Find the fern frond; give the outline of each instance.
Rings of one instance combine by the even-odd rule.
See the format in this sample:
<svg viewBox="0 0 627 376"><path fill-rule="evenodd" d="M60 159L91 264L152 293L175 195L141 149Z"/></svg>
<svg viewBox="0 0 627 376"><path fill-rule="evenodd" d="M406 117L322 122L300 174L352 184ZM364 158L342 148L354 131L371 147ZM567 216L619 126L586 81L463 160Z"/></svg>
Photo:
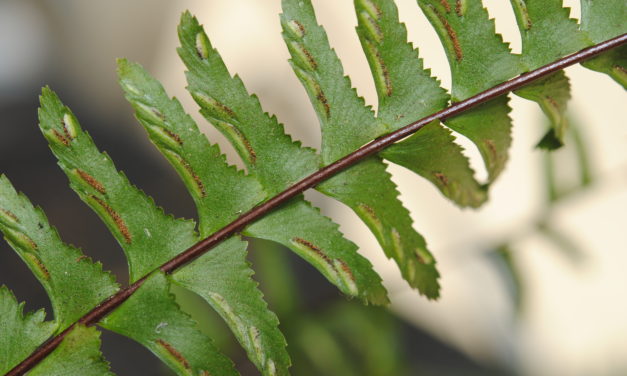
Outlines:
<svg viewBox="0 0 627 376"><path fill-rule="evenodd" d="M266 192L278 192L286 187L287 181L281 182L270 177L279 174L284 177L297 178L298 174L309 173L309 169L320 163L319 158L313 149L303 148L284 133L284 129L275 118L264 113L257 99L249 95L239 78L230 76L216 50L212 48L204 31L196 19L186 12L181 18L179 29L180 47L179 54L189 70L187 77L189 85L188 89L199 105L205 118L222 131L236 148L253 177L257 178ZM380 278L374 271L370 262L357 253L357 247L340 233L337 225L327 218L323 217L317 209L300 197L282 209L261 220L244 230L245 235L278 242L289 248L315 267L344 293L349 296L358 296L365 302L375 304L386 304L388 300ZM270 135L275 139L271 148L265 146ZM206 176L215 184L222 184L211 176ZM247 145L243 149L237 145ZM204 210L214 211L208 207ZM225 122L230 124L226 129Z"/></svg>
<svg viewBox="0 0 627 376"><path fill-rule="evenodd" d="M307 92L320 121L322 133L322 158L325 165L333 162L381 134L386 128L382 121L374 117L374 113L357 94L344 74L340 61L330 46L325 31L317 23L312 5L309 1L284 0L282 16L283 36L292 56L291 65ZM319 186L318 190L340 201L351 208L373 232L388 257L396 261L404 277L411 285L429 298L435 298L439 295L438 273L435 267L435 260L427 248L424 238L413 229L411 217L398 198L398 192L382 160L377 157L371 158L330 179Z"/></svg>
<svg viewBox="0 0 627 376"><path fill-rule="evenodd" d="M129 261L130 280L134 282L154 270L174 256L197 241L194 221L183 221L167 215L149 197L132 185L124 175L117 170L109 157L99 151L89 135L83 131L75 117L71 112L50 89L45 88L41 94L40 125L50 144L51 149L59 161L59 165L69 178L71 186L83 201L97 213L110 230L125 252ZM106 322L105 327L125 335L143 344L179 374L187 375L189 362L180 359L192 359L195 355L188 347L182 348L174 341L176 337L171 330L164 331L162 338L146 338L145 316L140 315L132 316L128 314L123 324L114 321ZM233 370L227 371L228 360L213 347L210 339L193 328L194 324L189 318L185 321L181 317L186 317L172 301L167 288L163 288L162 294L152 294L153 299L141 300L141 306L161 305L163 309L154 311L155 321L166 322L170 320L181 327L177 330L186 330L189 341L202 349L220 365L215 371L221 370L222 374L233 374ZM65 128L64 140L60 142L58 137ZM136 299L132 299L125 305L132 306ZM207 365L189 365L200 369ZM148 329L155 332L157 323Z"/></svg>
<svg viewBox="0 0 627 376"><path fill-rule="evenodd" d="M234 237L226 241L221 245L184 268L173 273L173 280L178 284L196 293L205 299L224 320L247 353L249 358L264 375L287 375L291 360L286 350L287 342L278 328L279 322L275 314L269 310L261 292L257 288L257 283L251 278L253 273L246 260L246 242Z"/></svg>
<svg viewBox="0 0 627 376"><path fill-rule="evenodd" d="M475 207L487 200L487 185L481 187L454 137L440 122L472 139L483 156L491 184L503 170L511 140L508 98L503 95L517 88L519 95L538 102L554 125L542 142L553 146L561 143L566 126L564 111L570 95L567 76L558 70L617 44L619 38L580 52L571 60L562 56L626 30L626 2L584 0L583 20L580 30L558 0L512 0L523 39L522 55L513 55L496 31L481 1L417 0L444 44L453 76L452 107L442 110L451 98L425 67L408 39L392 0L354 0L359 23L357 31L372 72L379 99L377 115L353 89L308 0L283 0L281 22L293 69L303 85L320 120L323 135L321 156L288 136L276 118L264 112L257 98L248 93L239 77L231 76L197 20L187 12L181 17L178 52L187 67L188 88L204 116L227 136L244 161L248 174L229 166L217 145L211 145L175 98L170 98L161 85L137 64L119 60L120 83L147 135L178 172L198 208L200 241L195 222L170 217L121 173L106 154L101 153L72 113L49 88L43 88L39 116L41 129L76 193L99 215L128 256L131 286L120 290L111 277L78 250L63 243L42 212L16 191L5 176L0 176L0 231L45 287L54 308L55 321L44 321L43 311L25 315L9 289L0 286L0 370L16 376L30 370L30 375L111 375L99 351L99 331L83 326L97 324L138 341L158 356L179 375L236 375L234 365L177 305L169 289L174 282L202 296L224 320L257 368L265 375L288 375L291 362L277 317L269 309L253 278L242 234L286 245L316 268L345 294L373 304L387 304L387 294L369 261L358 254L356 245L344 238L337 225L304 199L301 193L311 186L351 207L371 230L387 255L395 260L408 283L430 299L439 296L438 271L424 238L414 230L410 214L403 206L382 157L406 167L434 183L445 195L459 205ZM605 72L625 85L625 46L585 63L589 67ZM57 335L15 368L16 363L56 331ZM557 58L557 62L505 83L507 79ZM419 117L423 118L401 129L403 124ZM382 148L410 136L387 150ZM545 78L521 89L538 77Z"/></svg>
<svg viewBox="0 0 627 376"><path fill-rule="evenodd" d="M195 243L198 239L194 231L195 224L191 221L183 221L164 214L149 197L131 185L124 175L117 171L110 158L99 152L89 136L81 130L76 121L74 127L75 136L71 143L58 145L51 144L52 150L59 159L62 167L70 179L73 188L81 197L107 224L129 258L129 271L133 282L158 267L175 255ZM277 328L278 322L273 314L267 310L255 285L247 282L251 275L244 257L240 252L239 257L226 259L233 262L226 269L238 281L239 293L249 294L250 298L243 306L258 312L258 316L254 316L252 320L243 322L246 328L263 327L271 330L255 335L263 340L276 344L284 344L284 340ZM58 118L65 112L69 111L49 89L42 101L42 113L47 114L42 120L42 129L51 129L54 125L51 119ZM145 339L139 330L141 326L137 323L120 331L148 347L175 370L185 373L176 362L172 362L167 352L161 351L165 347ZM232 312L225 313L220 309L216 310L224 315L225 321L229 324L240 341L251 353L254 344L239 335L241 328L233 325ZM287 368L290 361L282 348L279 354L271 354L283 362L277 365ZM210 273L205 278L192 286L192 290L201 289L204 293ZM231 294L224 296L228 304L233 304L242 297ZM225 244L215 250L216 253L233 252L232 248ZM188 358L183 349L175 349L182 357ZM166 108L159 108L170 118L171 112ZM162 321L168 319L168 314L161 313ZM222 161L223 157L218 152L215 156ZM199 339L205 337L198 332L196 335ZM163 295L162 300L169 300L168 295ZM109 328L117 331L113 324L109 324ZM75 154L80 154L82 158L75 158ZM86 187L84 181L88 182L90 187ZM242 321L245 317L237 316ZM160 303L156 299L153 304ZM203 340L208 343L209 339ZM207 346L202 347L209 350Z"/></svg>
<svg viewBox="0 0 627 376"><path fill-rule="evenodd" d="M393 130L405 125L408 119L417 119L445 107L449 100L448 94L439 86L439 82L425 69L417 51L408 43L405 25L399 22L397 9L393 2L381 0L356 0L355 5L358 21L357 31L374 79L379 101L377 116ZM467 159L449 131L445 130L439 123L430 124L423 132L417 133L380 153L382 157L394 163L404 166L432 182L446 196L462 207L466 206L477 207L487 200L486 190L476 181Z"/></svg>
<svg viewBox="0 0 627 376"><path fill-rule="evenodd" d="M382 151L380 155L387 160L410 169L431 182L446 196L462 207L478 207L487 200L487 193L486 188L480 185L474 177L467 158L463 155L462 148L454 142L455 138L448 129L442 127L439 121L435 121L424 127L422 131Z"/></svg>
<svg viewBox="0 0 627 376"><path fill-rule="evenodd" d="M275 194L317 169L321 163L314 150L301 147L299 142L295 142L284 132L283 125L263 111L258 99L253 95L249 95L239 76L231 76L218 53L211 44L200 24L188 11L182 15L178 31L181 46L177 51L188 70L186 74L189 91L201 108L201 113L232 142L251 174L257 178L269 195Z"/></svg>
<svg viewBox="0 0 627 376"><path fill-rule="evenodd" d="M122 59L118 61L118 74L127 99L134 107L136 116L145 129L152 143L157 147L179 174L195 202L198 210L200 235L205 237L229 223L243 212L248 210L267 196L260 184L253 178L245 175L234 167L227 165L225 157L217 145L211 145L207 139L199 130L193 119L187 115L176 98L169 98L160 83L152 77L140 66Z"/></svg>
<svg viewBox="0 0 627 376"><path fill-rule="evenodd" d="M563 7L561 0L510 0L515 13L522 40L522 60L528 70L532 70L564 56L576 52L593 44L585 32L579 30L576 20L569 18L569 9Z"/></svg>

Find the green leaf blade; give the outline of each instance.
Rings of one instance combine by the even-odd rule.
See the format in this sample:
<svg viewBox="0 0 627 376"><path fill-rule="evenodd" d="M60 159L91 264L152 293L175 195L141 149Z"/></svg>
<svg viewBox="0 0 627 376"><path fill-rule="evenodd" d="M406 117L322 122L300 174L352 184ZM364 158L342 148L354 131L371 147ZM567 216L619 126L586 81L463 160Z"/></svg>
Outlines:
<svg viewBox="0 0 627 376"><path fill-rule="evenodd" d="M247 148L255 151L255 163L246 157L247 152L241 154L252 175L258 179L266 192L275 193L287 188L288 181L270 178L270 173L296 178L296 173L312 173L320 163L319 158L312 149L302 148L285 135L283 127L273 118L264 113L256 99L249 96L240 80L230 76L217 52L211 48L207 38L197 20L188 14L183 14L179 34L182 46L179 53L189 70L188 77L189 89L201 107L201 112L209 121L218 126L229 116L239 133L246 138ZM303 245L292 239L303 239L303 230L308 238L317 243L326 237L334 240L323 243L333 248L325 250L333 253L337 259L347 263L346 270L353 270L360 275L367 276L367 280L374 283L378 281L373 287L368 288L359 281L356 292L353 288L350 274L346 271L347 278L341 278L337 271L346 269L341 266L332 267L325 262L318 262L310 257L305 258L339 288L349 296L358 295L370 301L380 303L388 300L380 294L384 290L380 283L380 279L374 272L369 262L357 254L352 243L344 239L337 228L301 198L299 203L294 203L301 211L282 212L275 214L290 232L279 236L269 227L267 218L260 219L247 234L254 237L277 241L301 255L309 252L303 251ZM230 110L222 114L205 99L198 99L198 92L227 106ZM294 226L293 223L302 223L301 215L306 215L308 222L305 227ZM267 145L269 135L274 136L273 145ZM302 163L306 164L307 168L293 168ZM231 141L237 144L237 139L231 134ZM325 230L315 229L314 223Z"/></svg>
<svg viewBox="0 0 627 376"><path fill-rule="evenodd" d="M334 284L347 296L357 296L365 303L384 305L388 303L387 292L381 283L381 279L374 270L369 261L358 254L356 245L343 237L335 223L320 214L319 210L304 200L300 199L287 204L280 210L268 214L262 219L248 227L244 232L245 235L271 240L286 245L300 256L318 269L328 280Z"/></svg>
<svg viewBox="0 0 627 376"><path fill-rule="evenodd" d="M269 310L261 292L257 288L257 284L251 277L253 273L246 262L246 243L237 238L231 238L184 268L174 273L173 278L176 283L200 295L220 314L242 346L246 349L249 358L264 375L287 375L291 362L285 348L287 343L278 328L278 320L275 314Z"/></svg>
<svg viewBox="0 0 627 376"><path fill-rule="evenodd" d="M566 114L567 108L567 104L571 97L569 80L563 70L536 81L514 92L519 96L537 102L545 114L550 119L551 129L548 134L538 145L538 147L551 149L555 149L563 145L566 132L568 128L568 120ZM549 141L554 140L554 142Z"/></svg>
<svg viewBox="0 0 627 376"><path fill-rule="evenodd" d="M385 132L386 127L364 103L351 86L350 81L344 74L340 61L330 46L324 29L317 24L313 8L310 1L282 0L283 13L281 18L284 31L283 35L292 55L292 67L308 93L322 126L323 162L328 164L349 153ZM398 199L398 193L387 172L383 161L375 157L359 164L319 185L318 190L344 203L357 213L375 235L388 257L394 257L404 277L412 287L418 288L421 293L432 299L438 296L439 286L433 258L427 249L424 239L412 227L412 222L408 212ZM297 48L317 63L307 65L298 55ZM418 261L418 251L424 263Z"/></svg>
<svg viewBox="0 0 627 376"><path fill-rule="evenodd" d="M78 325L69 333L55 350L27 374L30 376L66 376L70 375L93 376L115 376L109 370L109 366L100 353L100 332L95 328L89 328Z"/></svg>
<svg viewBox="0 0 627 376"><path fill-rule="evenodd" d="M484 161L488 174L488 180L491 184L497 178L504 169L508 158L508 151L512 141L511 134L512 123L509 113L511 109L508 104L509 100L507 96L502 96L478 106L456 117L451 118L446 121L447 126L469 138L477 147Z"/></svg>
<svg viewBox="0 0 627 376"><path fill-rule="evenodd" d="M11 246L26 263L45 289L51 301L57 325L57 333L62 331L102 301L119 290L112 275L103 271L101 263L94 263L79 250L62 242L56 229L50 225L42 210L34 207L24 195L17 192L6 176L0 175L0 229Z"/></svg>
<svg viewBox="0 0 627 376"><path fill-rule="evenodd" d="M606 0L602 1L592 0L581 0L581 27L590 37L594 43L599 43L625 33L627 33L627 3L621 0ZM607 74L627 90L627 46L621 46L582 63L583 66L592 70Z"/></svg>
<svg viewBox="0 0 627 376"><path fill-rule="evenodd" d="M522 40L522 59L529 71L587 47L593 44L586 33L580 30L576 20L569 18L569 9L562 7L562 0L510 0L516 16ZM551 129L538 145L539 148L554 149L563 145L564 136L568 125L565 114L570 96L570 87L568 79L562 70L550 76L537 81L515 92L519 96L537 102L551 122Z"/></svg>
<svg viewBox="0 0 627 376"><path fill-rule="evenodd" d="M201 114L224 134L236 148L251 174L257 178L269 195L276 194L319 168L320 161L314 150L301 147L300 142L294 142L285 132L283 127L274 116L270 117L262 108L257 97L248 93L239 77L230 75L217 51L212 47L202 27L195 18L187 12L182 15L179 27L179 37L181 46L177 51L189 71L187 73L188 89L201 108Z"/></svg>
<svg viewBox="0 0 627 376"><path fill-rule="evenodd" d="M379 102L377 117L394 130L439 110L445 107L450 97L446 92L424 67L418 53L408 41L405 25L399 22L397 9L393 1L375 0L355 0L355 7L359 24L357 30L364 51L368 60L376 85ZM410 137L378 154L382 157L407 168L430 180L446 196L462 207L467 206L477 207L487 199L486 192L474 178L474 174L460 147L454 143L454 138L438 125L431 125Z"/></svg>
<svg viewBox="0 0 627 376"><path fill-rule="evenodd" d="M105 328L133 339L146 347L178 374L183 376L202 375L237 375L233 363L216 348L210 338L198 331L196 324L189 316L181 311L170 291L169 281L163 273L157 272L147 278L143 285L126 301L99 324Z"/></svg>
<svg viewBox="0 0 627 376"><path fill-rule="evenodd" d="M404 24L400 23L398 17L398 10L393 1L379 0L354 0L358 22L357 31L364 52L367 58L374 80L379 102L377 116L388 126L389 130L396 130L409 123L444 108L449 100L449 96L439 83L424 66L417 50L407 40L407 31Z"/></svg>
<svg viewBox="0 0 627 376"><path fill-rule="evenodd" d="M436 31L445 48L452 74L452 101L460 101L505 81L524 71L525 67L518 56L511 54L508 46L495 31L495 25L480 1L470 1L456 2L449 0L418 0L419 5ZM507 115L509 111L506 99L495 99L490 104L467 112L453 120L445 121L446 125L467 137L476 144L484 160L489 176L489 182L494 181L503 169L508 158L507 152L511 143L511 121Z"/></svg>
<svg viewBox="0 0 627 376"><path fill-rule="evenodd" d="M403 277L413 287L418 289L420 293L431 299L439 297L439 274L435 266L435 260L427 248L424 238L413 229L411 217L398 198L398 193L383 162L376 158L370 158L331 178L319 186L320 191L333 197L339 197L341 201L352 209L372 231L388 258L393 258L398 265Z"/></svg>
<svg viewBox="0 0 627 376"><path fill-rule="evenodd" d="M462 153L461 147L455 143L450 131L441 126L438 121L434 121L407 139L389 147L380 153L382 157L392 162L408 168L431 182L447 197L462 207L478 207L487 200L487 193L486 188L482 186L475 180L473 172L466 157ZM443 158L434 158L439 154Z"/></svg>
<svg viewBox="0 0 627 376"><path fill-rule="evenodd" d="M144 276L196 242L193 222L180 220L164 214L163 210L157 207L154 201L130 183L124 174L118 171L109 156L99 151L89 135L81 129L73 114L50 89L45 88L42 93L40 115L40 127L50 143L51 150L59 160L59 164L68 177L72 188L99 216L110 230L125 252L129 263L130 280L133 282ZM72 119L72 131L64 134L63 118Z"/></svg>
<svg viewBox="0 0 627 376"><path fill-rule="evenodd" d="M178 100L168 96L160 83L152 77L139 65L123 60L118 60L118 72L121 85L125 91L126 97L135 109L136 116L147 132L151 140L179 173L195 202L198 210L200 234L204 237L223 227L262 200L266 195L259 183L234 167L227 165L225 158L217 145L211 145L190 116L186 114Z"/></svg>
<svg viewBox="0 0 627 376"><path fill-rule="evenodd" d="M419 5L437 33L445 48L451 70L453 83L452 96L454 101L462 100L507 80L515 76L524 70L519 58L512 54L500 35L496 34L494 20L489 18L487 11L480 1L465 1L457 3L451 0L418 0Z"/></svg>
<svg viewBox="0 0 627 376"><path fill-rule="evenodd" d="M585 32L580 31L576 20L569 18L569 9L564 8L561 0L510 0L515 13L522 40L522 59L528 70L532 70L587 47L593 44Z"/></svg>
<svg viewBox="0 0 627 376"><path fill-rule="evenodd" d="M627 33L627 4L621 0L581 0L581 28L588 33L593 42L598 43L607 40L625 33Z"/></svg>
<svg viewBox="0 0 627 376"><path fill-rule="evenodd" d="M627 46L621 46L614 49L582 63L583 66L589 69L607 74L618 83L627 91Z"/></svg>
<svg viewBox="0 0 627 376"><path fill-rule="evenodd" d="M117 172L110 159L99 152L91 140L77 126L76 138L72 140L71 146L59 145L60 151L56 153L64 163L68 159L75 163L83 163L76 166L87 173L102 186L104 192L98 192L98 200L84 200L91 206L106 220L110 212L115 212L119 222L113 221L114 233L130 259L131 275L134 280L151 271L198 241L193 228L193 222L178 220L164 214L148 197L131 185L125 177ZM172 358L167 356L170 342L158 343L145 340L143 344L162 355L162 359L180 372L186 372L180 366L186 362L176 362L176 355ZM155 107L157 111L169 118L177 119L175 115L182 115L178 108L167 107L173 103L169 102L163 107ZM209 236L211 228L224 219L207 218L207 226L204 230ZM111 210L103 212L98 210L102 200ZM72 152L83 157L70 159L66 156L68 149ZM87 195L77 185L74 181L73 188L83 197ZM209 178L206 170L198 170L198 177ZM244 177L232 169L230 172L233 179ZM228 168L221 159L219 154L214 159L224 164L223 170ZM150 96L154 100L164 99L155 95L154 90ZM189 141L187 134L181 133L181 140ZM275 326L273 336L282 336ZM125 231L119 231L120 221L124 224ZM128 332L131 337L137 339L138 333ZM247 268L247 264L241 259L241 266ZM241 289L240 294L251 293ZM256 290L254 286L243 286L253 288L253 295ZM140 92L139 87L135 87L136 92ZM73 171L66 167L63 171ZM68 173L71 180L74 176ZM170 353L175 355L177 350ZM208 195L213 193L207 190ZM213 188L211 184L207 189ZM206 215L214 215L213 212Z"/></svg>
<svg viewBox="0 0 627 376"><path fill-rule="evenodd" d="M283 0L281 20L283 28L283 37L292 57L290 64L304 87L317 113L322 129L322 159L325 165L331 163L386 132L385 124L375 120L373 111L365 105L363 98L359 97L351 85L350 79L345 75L340 61L335 52L330 48L327 36L323 28L318 24L310 1Z"/></svg>
<svg viewBox="0 0 627 376"><path fill-rule="evenodd" d="M24 303L19 304L13 294L5 285L0 286L0 373L4 374L13 368L29 355L42 343L52 335L57 325L53 322L45 321L45 312L42 310L24 315L23 311Z"/></svg>

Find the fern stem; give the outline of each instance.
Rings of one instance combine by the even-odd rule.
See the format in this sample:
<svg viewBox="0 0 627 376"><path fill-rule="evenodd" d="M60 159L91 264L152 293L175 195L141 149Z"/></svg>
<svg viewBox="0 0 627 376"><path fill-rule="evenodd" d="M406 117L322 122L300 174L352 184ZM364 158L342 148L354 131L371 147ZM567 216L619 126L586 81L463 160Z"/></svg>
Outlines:
<svg viewBox="0 0 627 376"><path fill-rule="evenodd" d="M327 179L369 157L398 141L416 132L434 120L444 120L458 115L476 106L520 88L536 80L620 46L627 42L627 33L559 59L551 63L495 86L463 101L457 102L446 108L412 123L398 130L374 140L333 163L324 167L247 212L223 228L189 248L161 266L160 270L166 273L171 273L204 254L223 241L244 229L248 225L307 190L314 187ZM147 276L144 277L105 300L64 331L43 344L27 358L8 372L5 376L16 376L23 375L35 366L55 349L76 325L90 326L97 323L125 301L143 284Z"/></svg>

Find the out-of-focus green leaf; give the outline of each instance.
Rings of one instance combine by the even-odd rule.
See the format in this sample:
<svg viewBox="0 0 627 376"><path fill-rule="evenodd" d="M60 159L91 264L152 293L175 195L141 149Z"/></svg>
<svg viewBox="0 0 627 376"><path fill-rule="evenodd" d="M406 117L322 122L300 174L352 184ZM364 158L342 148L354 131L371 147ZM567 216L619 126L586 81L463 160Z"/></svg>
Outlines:
<svg viewBox="0 0 627 376"><path fill-rule="evenodd" d="M512 303L516 315L520 315L523 313L525 296L525 288L521 276L521 272L509 245L505 244L496 248L490 255L494 257L498 264L499 269L505 280Z"/></svg>

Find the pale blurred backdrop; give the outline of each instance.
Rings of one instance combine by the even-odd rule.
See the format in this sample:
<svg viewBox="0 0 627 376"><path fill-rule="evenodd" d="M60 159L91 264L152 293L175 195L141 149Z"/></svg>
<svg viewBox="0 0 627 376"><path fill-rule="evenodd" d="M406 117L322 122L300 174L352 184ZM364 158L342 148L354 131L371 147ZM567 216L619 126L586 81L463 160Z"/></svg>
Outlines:
<svg viewBox="0 0 627 376"><path fill-rule="evenodd" d="M390 167L406 205L410 208L417 230L423 234L436 257L442 277L442 298L431 303L407 287L393 263L387 261L372 235L350 210L313 192L306 195L339 223L345 233L377 267L392 297L392 309L400 318L479 364L502 369L505 374L536 375L627 375L627 146L627 96L621 87L607 77L578 66L567 69L574 93L569 107L589 150L594 182L590 187L568 197L551 211L551 223L583 252L583 258L575 260L532 228L546 204L542 153L533 147L545 131L545 120L536 104L511 95L514 140L507 169L492 188L490 202L478 210L460 210L445 199L430 184L397 166ZM190 200L179 195L180 185L152 149L139 126L128 126L134 120L115 79L115 58L124 57L139 62L161 80L170 94L178 97L214 143L219 142L233 164L238 160L222 137L198 115L197 108L185 90L184 69L175 52L177 44L176 27L181 12L188 9L198 17L232 73L239 73L250 92L257 93L265 110L277 115L288 131L307 146L318 147L320 139L317 121L306 95L287 63L288 54L279 32L280 0L107 0L0 0L0 139L0 169L46 210L63 235L121 276L125 275L123 258L111 239L91 244L92 232L103 230L87 209L66 210L61 200L75 200L41 139L36 139L36 101L41 86L49 83L76 112L83 125L116 161L116 150L132 150L131 156L118 164L138 186L155 196L159 204L178 215L193 216ZM355 31L356 19L351 0L314 0L319 22L325 26L331 41L360 95L376 108L376 92ZM409 37L444 87L450 87L450 75L442 46L414 0L396 0L402 21L408 25ZM1 245L0 283L14 289L19 300L31 301L33 288L45 299L37 285L5 244ZM524 302L516 314L508 281L489 251L507 241L519 270ZM520 38L508 0L483 0L498 28L515 52L520 52ZM570 178L574 164L567 148L558 153L557 175ZM471 144L462 140L480 178L486 175ZM574 18L579 17L579 0L564 0ZM117 253L109 264L101 253ZM33 280L16 282L18 273ZM50 184L55 185L55 197L49 197ZM30 302L29 309L39 308Z"/></svg>

